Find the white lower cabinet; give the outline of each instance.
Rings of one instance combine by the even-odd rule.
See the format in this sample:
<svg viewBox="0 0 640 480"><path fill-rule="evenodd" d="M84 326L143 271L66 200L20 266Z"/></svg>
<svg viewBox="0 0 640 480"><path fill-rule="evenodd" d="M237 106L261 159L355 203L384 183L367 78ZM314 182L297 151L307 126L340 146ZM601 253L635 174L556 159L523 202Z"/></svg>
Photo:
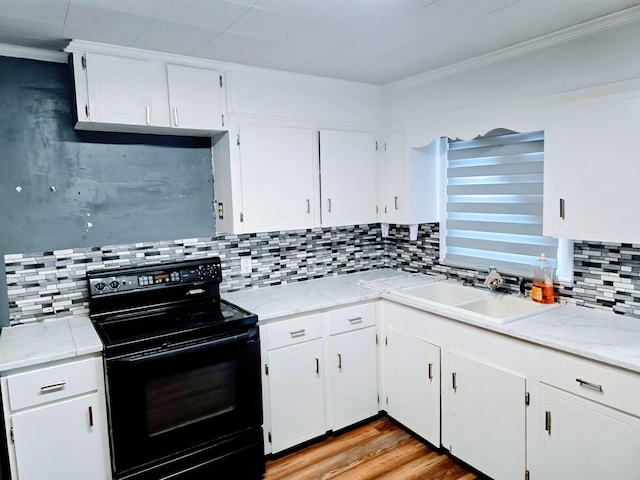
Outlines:
<svg viewBox="0 0 640 480"><path fill-rule="evenodd" d="M268 352L268 370L271 411L271 441L273 453L280 451L326 433L324 391L324 373L321 369L322 361L322 339L317 339L308 342Z"/></svg>
<svg viewBox="0 0 640 480"><path fill-rule="evenodd" d="M443 447L456 457L494 480L640 479L640 374L558 351L387 300L277 321L261 326L265 364L265 428L271 439L266 453L275 453L373 416L382 408L393 418L437 447ZM379 364L381 384L376 383ZM382 340L376 345L376 331Z"/></svg>
<svg viewBox="0 0 640 480"><path fill-rule="evenodd" d="M542 384L539 390L541 407L539 429L544 429L540 436L539 465L537 478L548 480L563 480L573 478L583 480L599 480L607 478L626 479L640 479L640 418L566 392L557 388Z"/></svg>
<svg viewBox="0 0 640 480"><path fill-rule="evenodd" d="M385 333L385 353L384 372L386 384L386 411L393 418L436 446L440 446L440 347L388 327Z"/></svg>
<svg viewBox="0 0 640 480"><path fill-rule="evenodd" d="M448 351L449 369L447 373L446 388L450 391L444 400L443 421L447 423L450 445L446 445L452 454L494 479L523 479L526 467L526 379L522 376L454 352Z"/></svg>
<svg viewBox="0 0 640 480"><path fill-rule="evenodd" d="M11 475L11 480L37 480L50 479L83 480L89 479L102 480L111 479L102 362L101 356L52 366L47 366L19 372L2 374L2 393Z"/></svg>
<svg viewBox="0 0 640 480"><path fill-rule="evenodd" d="M273 323L261 329L262 340L266 347L266 355L263 380L266 384L265 411L269 412L269 422L266 426L267 443L273 453L281 451L326 433L325 408L325 377L323 361L323 343L322 314L313 314Z"/></svg>
<svg viewBox="0 0 640 480"><path fill-rule="evenodd" d="M540 400L536 418L536 428L538 435L538 478L553 480L576 478L583 480L593 480L607 478L640 479L640 375L566 354L543 351L539 357L540 379L539 392Z"/></svg>
<svg viewBox="0 0 640 480"><path fill-rule="evenodd" d="M105 470L104 444L101 432L107 429L105 418L100 414L98 393L88 395L25 411L12 415L12 423L16 463L17 478L21 480L64 479L90 479L107 478Z"/></svg>
<svg viewBox="0 0 640 480"><path fill-rule="evenodd" d="M266 438L265 452L276 453L322 435L328 431L341 429L377 414L378 404L376 327L375 304L370 303L287 319L261 326L264 364L263 384Z"/></svg>
<svg viewBox="0 0 640 480"><path fill-rule="evenodd" d="M376 326L374 303L332 311L328 313L329 351L327 370L329 378L328 401L328 425L331 430L338 430L378 414L378 402Z"/></svg>

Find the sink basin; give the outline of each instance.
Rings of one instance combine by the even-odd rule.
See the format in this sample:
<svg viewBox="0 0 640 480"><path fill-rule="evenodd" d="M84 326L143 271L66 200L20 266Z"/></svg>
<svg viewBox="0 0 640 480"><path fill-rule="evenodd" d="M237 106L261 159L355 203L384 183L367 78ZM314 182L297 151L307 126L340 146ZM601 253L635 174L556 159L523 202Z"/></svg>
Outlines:
<svg viewBox="0 0 640 480"><path fill-rule="evenodd" d="M488 317L493 321L497 323L506 323L540 313L559 306L556 304L547 305L537 303L531 300L502 294L491 294L490 297L457 305L461 309L484 316Z"/></svg>
<svg viewBox="0 0 640 480"><path fill-rule="evenodd" d="M446 281L442 281L400 289L394 292L397 295L414 300L448 308L452 311L470 318L486 321L498 324L504 324L557 308L558 304L547 305L534 302L532 300L502 293L497 293L462 285L458 283Z"/></svg>
<svg viewBox="0 0 640 480"><path fill-rule="evenodd" d="M415 297L422 300L446 305L453 306L468 302L485 298L491 293L456 283L441 281L402 289L397 293L404 296Z"/></svg>

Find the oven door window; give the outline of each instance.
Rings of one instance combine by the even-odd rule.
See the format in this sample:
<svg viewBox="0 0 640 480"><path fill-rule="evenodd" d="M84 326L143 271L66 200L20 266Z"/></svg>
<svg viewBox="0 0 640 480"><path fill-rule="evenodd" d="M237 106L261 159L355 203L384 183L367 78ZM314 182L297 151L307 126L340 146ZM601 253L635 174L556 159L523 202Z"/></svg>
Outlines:
<svg viewBox="0 0 640 480"><path fill-rule="evenodd" d="M232 361L224 362L150 380L146 385L146 407L148 435L151 437L165 433L221 415L231 412L237 408L236 369L236 363Z"/></svg>

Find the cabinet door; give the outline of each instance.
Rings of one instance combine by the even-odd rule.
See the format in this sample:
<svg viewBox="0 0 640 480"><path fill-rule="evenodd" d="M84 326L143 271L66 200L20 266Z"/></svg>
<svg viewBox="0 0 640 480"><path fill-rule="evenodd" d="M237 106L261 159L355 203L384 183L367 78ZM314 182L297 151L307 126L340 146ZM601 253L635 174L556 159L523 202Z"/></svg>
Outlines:
<svg viewBox="0 0 640 480"><path fill-rule="evenodd" d="M384 379L386 392L387 413L392 417L436 446L440 446L440 351L439 347L389 328L385 335Z"/></svg>
<svg viewBox="0 0 640 480"><path fill-rule="evenodd" d="M541 383L539 391L540 395L539 429L540 451L537 477L547 480L562 480L572 478L584 480L598 480L606 478L635 479L640 478L640 418L633 416Z"/></svg>
<svg viewBox="0 0 640 480"><path fill-rule="evenodd" d="M379 216L383 222L392 223L402 223L403 217L402 212L409 192L405 189L404 180L404 167L405 169L403 134L402 132L392 132L387 135L383 145L383 149L381 159L381 168L379 173L381 185L380 198L378 202L379 208L382 209Z"/></svg>
<svg viewBox="0 0 640 480"><path fill-rule="evenodd" d="M640 91L566 104L557 112L555 121L545 130L544 215L544 235L581 240L606 241L635 243L640 241L640 222L634 221L637 215L637 206L640 202L640 191L637 187L637 158L640 151Z"/></svg>
<svg viewBox="0 0 640 480"><path fill-rule="evenodd" d="M129 125L170 127L165 63L91 53L86 53L86 67L89 110L89 118L91 122Z"/></svg>
<svg viewBox="0 0 640 480"><path fill-rule="evenodd" d="M220 73L216 71L202 68L167 64L167 74L169 90L169 100L172 128L181 129L209 130L218 131L223 130L223 114L222 89Z"/></svg>
<svg viewBox="0 0 640 480"><path fill-rule="evenodd" d="M524 476L526 468L525 452L526 432L526 418L525 405L526 381L523 377L464 356L449 352L448 357L450 370L446 379L449 394L443 401L443 428L448 428L451 445L447 446L452 454L496 480L511 479L521 480Z"/></svg>
<svg viewBox="0 0 640 480"><path fill-rule="evenodd" d="M377 222L376 207L377 196L376 169L376 143L375 136L371 133L322 130L320 134L321 201L322 221L322 226L338 226L373 223Z"/></svg>
<svg viewBox="0 0 640 480"><path fill-rule="evenodd" d="M268 352L268 376L269 380L272 451L277 452L324 434L326 430L324 394L324 375L322 370L322 339L304 343Z"/></svg>
<svg viewBox="0 0 640 480"><path fill-rule="evenodd" d="M333 419L329 426L334 430L342 428L378 414L377 361L376 332L375 326L363 329L337 335L330 338L330 355L328 363L330 386L329 396L332 404Z"/></svg>
<svg viewBox="0 0 640 480"><path fill-rule="evenodd" d="M110 479L110 470L105 452L109 451L103 440L107 426L101 414L102 410L99 406L99 395L96 393L39 407L12 415L13 434L18 478L22 480L65 479L65 480Z"/></svg>
<svg viewBox="0 0 640 480"><path fill-rule="evenodd" d="M317 226L315 213L317 208L315 197L313 147L313 133L312 129L257 125L241 125L239 129L240 135L239 151L241 163L242 193L242 210L245 233L250 232L302 229Z"/></svg>

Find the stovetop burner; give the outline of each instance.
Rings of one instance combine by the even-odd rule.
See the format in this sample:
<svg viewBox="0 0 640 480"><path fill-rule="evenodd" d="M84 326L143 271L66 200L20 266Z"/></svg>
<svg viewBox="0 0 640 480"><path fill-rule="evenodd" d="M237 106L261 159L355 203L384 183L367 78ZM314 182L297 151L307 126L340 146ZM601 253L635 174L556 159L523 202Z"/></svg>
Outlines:
<svg viewBox="0 0 640 480"><path fill-rule="evenodd" d="M182 309L159 309L155 311L136 312L135 314L121 314L116 317L95 324L96 328L104 343L107 352L118 350L134 348L138 349L171 340L203 337L227 332L256 323L257 319L254 315L234 305L222 300L218 306L213 306L209 309L199 308L195 310Z"/></svg>

